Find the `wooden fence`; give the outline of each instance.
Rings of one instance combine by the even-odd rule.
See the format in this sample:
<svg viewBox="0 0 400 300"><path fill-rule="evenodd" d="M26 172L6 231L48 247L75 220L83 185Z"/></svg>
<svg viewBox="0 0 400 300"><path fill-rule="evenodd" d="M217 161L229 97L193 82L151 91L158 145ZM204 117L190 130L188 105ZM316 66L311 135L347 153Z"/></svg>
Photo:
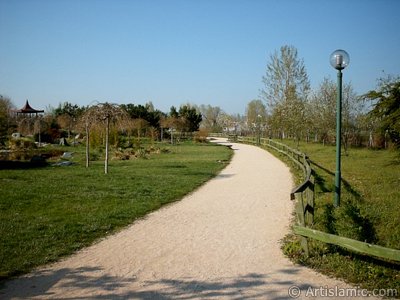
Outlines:
<svg viewBox="0 0 400 300"><path fill-rule="evenodd" d="M310 228L314 222L314 210L315 196L314 189L315 183L314 176L315 174L311 167L310 161L306 155L284 144L269 139L253 137L230 136L229 139L232 141L257 145L271 148L285 155L298 165L304 171L304 181L292 190L290 196L291 200L296 200L295 208L296 208L297 223L293 227L294 233L301 236L301 244L307 256L309 255L309 248L307 238L311 238L323 242L340 246L353 251L385 259L396 261L400 261L400 250L387 248L336 235L330 234Z"/></svg>

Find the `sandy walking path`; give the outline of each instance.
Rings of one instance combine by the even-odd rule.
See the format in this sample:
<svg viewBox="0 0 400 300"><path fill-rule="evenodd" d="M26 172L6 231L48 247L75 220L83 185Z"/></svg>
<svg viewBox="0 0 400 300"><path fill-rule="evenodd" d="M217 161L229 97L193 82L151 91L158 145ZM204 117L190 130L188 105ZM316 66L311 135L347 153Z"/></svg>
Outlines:
<svg viewBox="0 0 400 300"><path fill-rule="evenodd" d="M280 249L280 241L288 231L294 205L288 198L293 184L289 170L284 164L267 152L256 147L242 144L233 144L235 154L230 164L215 178L181 201L161 209L136 222L126 229L60 262L40 269L32 273L7 283L6 288L0 291L0 299L289 299L288 291L295 293L301 292L300 298L310 297L323 293L320 288L349 288L346 284L323 276L303 267L297 266L284 257Z"/></svg>

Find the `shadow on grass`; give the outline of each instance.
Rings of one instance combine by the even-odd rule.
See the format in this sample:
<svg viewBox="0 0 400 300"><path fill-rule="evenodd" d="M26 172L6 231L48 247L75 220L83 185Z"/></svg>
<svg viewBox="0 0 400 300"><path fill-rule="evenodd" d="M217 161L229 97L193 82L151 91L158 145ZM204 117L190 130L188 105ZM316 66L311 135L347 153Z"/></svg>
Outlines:
<svg viewBox="0 0 400 300"><path fill-rule="evenodd" d="M341 180L342 183L344 188L354 197L357 202L363 202L364 200L362 196L358 191L353 188L349 182L342 177ZM320 175L316 172L315 173L315 177L316 183L320 188L323 193L330 192L334 191L333 190L327 186L327 183L325 179ZM335 173L331 171L319 164L314 161L310 161L312 165L314 165L318 168L322 170L333 177L332 182L334 181Z"/></svg>
<svg viewBox="0 0 400 300"><path fill-rule="evenodd" d="M400 150L399 150L396 157L391 160L390 162L383 166L387 167L395 165L395 166L399 166L400 164Z"/></svg>
<svg viewBox="0 0 400 300"><path fill-rule="evenodd" d="M6 161L2 160L4 161L0 161L0 170L5 170L24 169L42 168L48 166L48 163L45 161Z"/></svg>
<svg viewBox="0 0 400 300"><path fill-rule="evenodd" d="M27 299L38 297L59 299L58 298L74 300L83 299L212 299L224 298L229 299L271 299L275 300L288 299L288 289L294 285L304 292L311 287L316 288L306 280L299 284L296 279L300 270L297 266L291 268L276 270L268 274L250 273L246 275L235 277L221 278L213 280L201 280L193 278L187 278L171 279L163 278L156 280L137 282L136 276L128 277L121 277L109 275L102 269L97 267L65 268L53 271L49 270L39 271L29 276L17 279L8 283L5 290L0 290L0 298L5 299L18 298Z"/></svg>
<svg viewBox="0 0 400 300"><path fill-rule="evenodd" d="M339 208L335 208L332 204L327 204L323 205L322 224L326 232L337 235L341 235L361 241L371 243L375 243L378 241L375 228L372 221L366 215L362 213L357 204L364 202L364 199L361 194L352 187L350 183L342 178L342 184L344 189L352 196L344 201ZM328 189L326 181L321 175L315 172L315 182L323 193L333 192L329 187ZM331 171L317 163L311 160L312 164L324 172L332 176L332 182L333 182L335 174Z"/></svg>

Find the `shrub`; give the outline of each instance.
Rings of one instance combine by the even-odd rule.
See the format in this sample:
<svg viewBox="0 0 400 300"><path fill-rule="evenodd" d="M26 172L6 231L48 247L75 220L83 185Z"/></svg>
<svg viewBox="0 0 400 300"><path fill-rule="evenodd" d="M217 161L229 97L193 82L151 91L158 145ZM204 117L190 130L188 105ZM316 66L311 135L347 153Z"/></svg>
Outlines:
<svg viewBox="0 0 400 300"><path fill-rule="evenodd" d="M12 139L9 144L10 150L15 151L22 151L35 149L37 148L35 142L29 139L25 138L21 138L19 139Z"/></svg>
<svg viewBox="0 0 400 300"><path fill-rule="evenodd" d="M194 137L194 141L203 143L207 141L208 133L208 131L204 129L200 129L199 131L195 132Z"/></svg>

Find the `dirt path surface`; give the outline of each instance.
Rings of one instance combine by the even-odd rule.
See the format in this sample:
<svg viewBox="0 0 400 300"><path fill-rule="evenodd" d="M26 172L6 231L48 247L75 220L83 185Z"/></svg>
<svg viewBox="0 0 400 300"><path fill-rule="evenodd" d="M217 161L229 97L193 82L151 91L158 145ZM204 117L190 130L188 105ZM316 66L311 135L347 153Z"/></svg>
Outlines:
<svg viewBox="0 0 400 300"><path fill-rule="evenodd" d="M136 222L126 229L91 246L64 260L7 283L6 288L0 291L0 299L290 299L290 293L302 299L312 298L319 299L330 293L340 293L349 286L339 281L328 278L303 267L295 265L284 257L280 249L280 241L288 231L294 205L288 198L293 184L289 170L284 164L267 152L256 147L242 144L233 144L235 154L230 164L215 178L181 201L161 209Z"/></svg>

